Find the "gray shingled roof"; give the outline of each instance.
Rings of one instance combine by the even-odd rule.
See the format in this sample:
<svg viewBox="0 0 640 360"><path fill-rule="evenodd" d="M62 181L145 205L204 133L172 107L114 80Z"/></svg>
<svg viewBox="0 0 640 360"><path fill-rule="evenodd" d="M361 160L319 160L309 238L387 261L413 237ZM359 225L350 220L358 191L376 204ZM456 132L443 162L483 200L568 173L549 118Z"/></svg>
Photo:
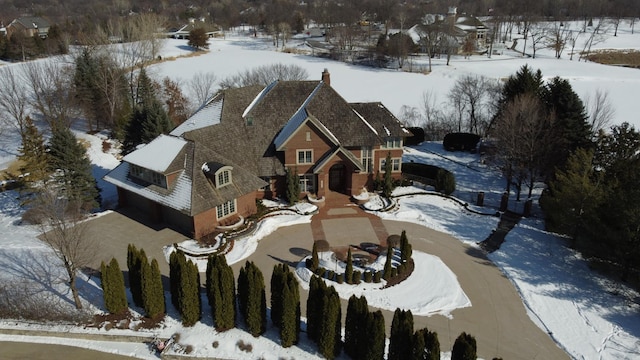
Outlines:
<svg viewBox="0 0 640 360"><path fill-rule="evenodd" d="M188 130L184 127L173 135L181 135L188 145L172 160L168 168L172 170L185 167L180 179L190 179L190 209L186 211L192 216L256 190L268 184L259 177L285 175L283 153L275 150L274 141L278 135L292 119L296 113L303 113L314 122L319 121L340 142L330 155L342 154L357 164L359 160L348 156L343 148L365 146L376 146L384 143L386 137L410 136L399 121L380 103L363 103L349 104L331 87L317 81L278 81L266 87L254 86L224 90L215 96L211 106L204 106L191 117L198 119L197 123L207 122L207 117L216 116L211 125ZM201 168L207 163L232 166L232 184L217 189ZM143 195L149 191L130 185L125 173L121 167L117 175L111 173L104 178ZM172 190L155 189L153 198ZM184 212L184 201L175 208ZM161 203L174 207L169 200Z"/></svg>

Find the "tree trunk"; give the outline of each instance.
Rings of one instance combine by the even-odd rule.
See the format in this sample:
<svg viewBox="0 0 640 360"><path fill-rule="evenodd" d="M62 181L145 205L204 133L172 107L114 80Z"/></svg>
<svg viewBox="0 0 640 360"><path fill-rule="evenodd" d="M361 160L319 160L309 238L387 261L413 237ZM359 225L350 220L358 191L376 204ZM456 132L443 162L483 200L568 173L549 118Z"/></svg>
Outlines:
<svg viewBox="0 0 640 360"><path fill-rule="evenodd" d="M81 310L83 308L82 305L78 292L76 284L76 275L72 268L71 264L67 263L66 262L65 266L67 273L69 277L69 285L74 301L77 310Z"/></svg>

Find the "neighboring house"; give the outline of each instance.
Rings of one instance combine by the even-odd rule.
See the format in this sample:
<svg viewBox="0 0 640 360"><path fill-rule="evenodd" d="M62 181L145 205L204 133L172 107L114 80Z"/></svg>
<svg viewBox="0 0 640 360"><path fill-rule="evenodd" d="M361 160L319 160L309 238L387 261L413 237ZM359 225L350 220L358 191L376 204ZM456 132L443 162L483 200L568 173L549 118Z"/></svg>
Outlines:
<svg viewBox="0 0 640 360"><path fill-rule="evenodd" d="M31 37L38 35L42 38L47 38L49 30L51 25L48 21L40 17L21 17L12 21L6 28L7 35L11 36L12 33L19 32L23 32L26 36Z"/></svg>
<svg viewBox="0 0 640 360"><path fill-rule="evenodd" d="M167 223L197 239L215 231L217 226L256 212L256 199L282 197L286 193L286 169L297 172L300 178L301 197L308 193L321 197L331 193L358 194L365 187L371 188L377 172L384 173L384 165L387 154L391 154L393 177L400 178L404 138L411 135L391 112L380 103L347 103L330 85L329 73L325 70L322 81L276 81L265 87L256 86L228 89L220 92L168 135L163 135L124 157L122 163L105 176L105 180L117 186L120 206L134 206L151 215L153 219Z"/></svg>
<svg viewBox="0 0 640 360"><path fill-rule="evenodd" d="M454 53L461 53L463 50L463 45L468 41L472 41L474 47L476 52L481 53L487 50L487 40L488 28L484 23L474 16L466 15L458 16L457 11L455 7L450 7L447 15L428 15L424 17L422 24L415 25L406 32L416 44L421 45L422 39L427 33L432 34L439 34L438 37L443 40L438 42L435 53L448 53L448 47L455 46ZM426 52L424 48L421 51Z"/></svg>

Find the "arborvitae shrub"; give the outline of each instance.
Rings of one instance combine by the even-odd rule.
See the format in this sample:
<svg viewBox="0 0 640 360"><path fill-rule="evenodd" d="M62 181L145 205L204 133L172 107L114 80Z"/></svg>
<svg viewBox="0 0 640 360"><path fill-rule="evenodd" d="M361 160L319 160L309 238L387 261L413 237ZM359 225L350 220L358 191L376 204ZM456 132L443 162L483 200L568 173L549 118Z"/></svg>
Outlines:
<svg viewBox="0 0 640 360"><path fill-rule="evenodd" d="M317 343L319 334L321 330L320 326L321 316L322 318L323 297L326 290L326 285L322 279L316 276L312 276L310 280L310 287L307 302L307 337Z"/></svg>
<svg viewBox="0 0 640 360"><path fill-rule="evenodd" d="M328 270L327 275L327 279L333 281L335 277L335 272L332 270Z"/></svg>
<svg viewBox="0 0 640 360"><path fill-rule="evenodd" d="M396 309L392 322L389 343L389 349L388 360L402 360L411 358L412 350L412 339L414 331L413 328L413 316L409 310L405 311L405 310Z"/></svg>
<svg viewBox="0 0 640 360"><path fill-rule="evenodd" d="M319 266L319 262L318 251L317 246L318 248L317 242L314 241L312 248L311 266L309 269L314 272L316 271Z"/></svg>
<svg viewBox="0 0 640 360"><path fill-rule="evenodd" d="M150 265L146 259L143 259L142 264L143 269L142 273L143 277L142 278L143 302L146 315L150 318L156 318L165 313L164 288L163 290L162 279L157 260L153 259Z"/></svg>
<svg viewBox="0 0 640 360"><path fill-rule="evenodd" d="M397 268L392 268L391 271L391 278L396 277L398 274Z"/></svg>
<svg viewBox="0 0 640 360"><path fill-rule="evenodd" d="M266 295L263 275L259 268L252 262L247 262L245 265L246 283L246 291L247 289L245 306L245 322L250 333L255 337L257 337L266 331Z"/></svg>
<svg viewBox="0 0 640 360"><path fill-rule="evenodd" d="M380 271L375 271L373 275L373 279L374 283L380 283L381 281L382 276L382 272Z"/></svg>
<svg viewBox="0 0 640 360"><path fill-rule="evenodd" d="M394 251L392 246L388 246L385 264L383 270L383 277L385 280L389 280L392 276L392 262Z"/></svg>
<svg viewBox="0 0 640 360"><path fill-rule="evenodd" d="M180 307L179 312L181 313L183 326L192 326L200 319L201 313L200 282L198 269L196 264L189 260L188 261L183 253L179 258L181 278L179 294L180 296Z"/></svg>
<svg viewBox="0 0 640 360"><path fill-rule="evenodd" d="M139 307L143 307L142 295L141 272L141 259L140 252L133 244L129 244L128 248L127 257L127 263L129 274L129 285L133 300L135 305Z"/></svg>
<svg viewBox="0 0 640 360"><path fill-rule="evenodd" d="M337 274L336 277L336 281L339 285L340 284L344 283L344 274L340 273L342 274Z"/></svg>
<svg viewBox="0 0 640 360"><path fill-rule="evenodd" d="M318 267L315 272L316 275L322 277L324 277L326 270L324 268L320 267Z"/></svg>
<svg viewBox="0 0 640 360"><path fill-rule="evenodd" d="M449 195L455 191L456 183L454 174L441 168L438 172L436 180L435 189L437 191L442 192L447 195Z"/></svg>
<svg viewBox="0 0 640 360"><path fill-rule="evenodd" d="M364 281L367 283L371 283L372 281L372 276L373 276L371 271L365 271L364 274Z"/></svg>
<svg viewBox="0 0 640 360"><path fill-rule="evenodd" d="M385 328L385 321L382 312L380 310L368 314L367 319L367 327L368 331L362 333L366 342L364 351L365 355L362 359L373 360L383 360L385 352L385 343L386 339Z"/></svg>
<svg viewBox="0 0 640 360"><path fill-rule="evenodd" d="M224 255L214 255L208 259L206 278L206 285L208 301L212 309L212 314L216 330L222 332L235 327L236 302L235 289L235 283L233 271L227 264Z"/></svg>
<svg viewBox="0 0 640 360"><path fill-rule="evenodd" d="M362 355L364 355L364 350L369 334L369 330L367 322L368 310L367 302L365 297L358 297L353 295L349 298L345 323L345 331L344 350L350 357L356 359L360 358L365 359Z"/></svg>
<svg viewBox="0 0 640 360"><path fill-rule="evenodd" d="M270 283L271 289L271 295L270 299L271 305L271 319L274 326L280 328L282 324L282 318L284 298L284 294L283 292L285 284L285 277L284 273L287 265L281 264L275 264L273 270Z"/></svg>
<svg viewBox="0 0 640 360"><path fill-rule="evenodd" d="M299 284L292 272L285 272L285 281L283 289L283 302L282 325L280 329L281 345L284 347L288 347L292 345L297 344L299 340L301 311L300 307Z"/></svg>
<svg viewBox="0 0 640 360"><path fill-rule="evenodd" d="M171 301L173 305L176 309L180 309L180 297L179 297L181 277L179 261L179 252L173 252L170 256L169 266L170 268L170 285Z"/></svg>
<svg viewBox="0 0 640 360"><path fill-rule="evenodd" d="M473 360L477 359L476 351L477 353L476 341L474 337L464 332L462 332L455 341L453 347L451 356L451 360Z"/></svg>
<svg viewBox="0 0 640 360"><path fill-rule="evenodd" d="M400 245L401 259L401 263L404 263L410 260L412 256L412 248L411 244L410 244L405 230L403 230L400 237Z"/></svg>
<svg viewBox="0 0 640 360"><path fill-rule="evenodd" d="M357 285L361 283L362 275L360 271L353 271L352 278L352 283L356 285Z"/></svg>
<svg viewBox="0 0 640 360"><path fill-rule="evenodd" d="M348 249L345 271L344 273L345 275L345 281L350 285L353 281L353 264L351 248Z"/></svg>
<svg viewBox="0 0 640 360"><path fill-rule="evenodd" d="M323 298L322 316L320 320L321 325L320 328L321 330L318 337L318 348L320 353L327 359L333 359L338 356L341 350L341 312L340 299L334 287L330 287L324 291Z"/></svg>
<svg viewBox="0 0 640 360"><path fill-rule="evenodd" d="M113 314L120 314L125 313L128 309L128 305L127 301L123 275L116 259L113 257L109 264L105 266L104 261L101 265L101 280L106 310Z"/></svg>

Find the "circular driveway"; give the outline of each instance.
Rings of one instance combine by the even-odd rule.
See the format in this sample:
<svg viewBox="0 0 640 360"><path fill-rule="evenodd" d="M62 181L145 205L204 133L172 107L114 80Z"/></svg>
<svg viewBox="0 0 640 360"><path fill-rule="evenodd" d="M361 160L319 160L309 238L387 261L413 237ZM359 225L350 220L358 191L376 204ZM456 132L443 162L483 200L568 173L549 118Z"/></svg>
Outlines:
<svg viewBox="0 0 640 360"><path fill-rule="evenodd" d="M462 288L472 303L472 307L454 310L449 318L438 314L429 317L414 316L414 329L426 327L438 333L442 351L450 351L457 336L464 331L474 336L477 340L478 356L487 359L498 357L506 359L569 359L568 355L556 345L554 341L531 321L515 288L496 266L488 260L482 251L466 245L449 235L412 223L384 220L383 223L389 234L398 234L405 230L414 250L421 251L437 256L455 273ZM284 227L261 240L256 252L247 259L256 263L263 271L268 292L271 270L275 264L283 262L293 266L311 249L313 241L310 224ZM357 218L344 218L342 227L356 229L355 233L367 233L368 231L357 231L361 225ZM353 232L345 237L345 244L336 244L336 239L328 239L332 246L360 243L366 239L359 239ZM384 310L388 336L394 312ZM301 291L302 315L306 313L306 306L307 291ZM244 260L233 265L234 273L238 274L240 267L244 265ZM342 300L343 322L346 315L347 301Z"/></svg>

